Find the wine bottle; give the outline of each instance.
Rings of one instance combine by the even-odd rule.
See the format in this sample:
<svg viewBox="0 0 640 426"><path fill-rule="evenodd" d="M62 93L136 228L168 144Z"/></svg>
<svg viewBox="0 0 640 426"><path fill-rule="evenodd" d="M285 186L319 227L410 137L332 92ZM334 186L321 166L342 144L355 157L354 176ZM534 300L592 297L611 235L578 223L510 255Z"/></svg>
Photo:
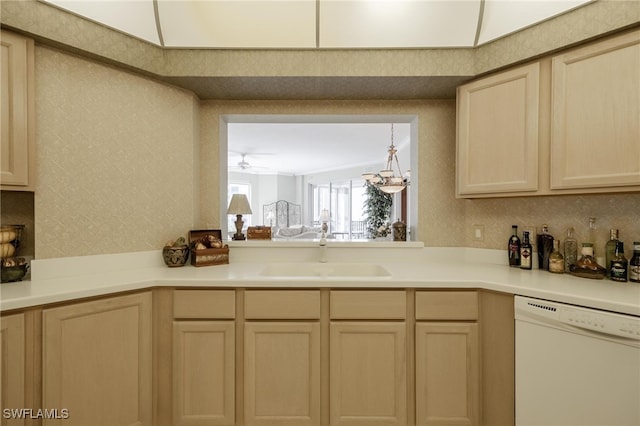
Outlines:
<svg viewBox="0 0 640 426"><path fill-rule="evenodd" d="M633 250L633 255L629 263L629 281L634 282L640 283L640 241L636 241L632 244L634 245Z"/></svg>
<svg viewBox="0 0 640 426"><path fill-rule="evenodd" d="M521 242L518 236L517 225L512 225L512 234L508 242L509 267L520 267L520 254Z"/></svg>
<svg viewBox="0 0 640 426"><path fill-rule="evenodd" d="M523 235L523 241L521 245L520 254L520 268L523 269L528 269L528 270L532 269L532 247L529 240L529 232L524 230Z"/></svg>
<svg viewBox="0 0 640 426"><path fill-rule="evenodd" d="M564 273L565 264L564 263L564 259L563 255L559 252L559 241L554 239L553 244L553 250L549 258L549 271L555 273Z"/></svg>
<svg viewBox="0 0 640 426"><path fill-rule="evenodd" d="M544 270L549 270L549 257L553 249L553 245L554 237L550 235L548 229L548 225L542 225L542 229L541 233L537 235L537 245L539 265L539 269Z"/></svg>
<svg viewBox="0 0 640 426"><path fill-rule="evenodd" d="M610 264L613 259L615 255L616 244L619 238L619 233L618 229L610 229L610 238L607 242L605 246L605 266L607 266L607 276L610 276Z"/></svg>
<svg viewBox="0 0 640 426"><path fill-rule="evenodd" d="M611 261L609 268L609 272L611 280L625 282L627 281L628 262L624 254L624 247L623 242L617 240L615 248L615 257Z"/></svg>

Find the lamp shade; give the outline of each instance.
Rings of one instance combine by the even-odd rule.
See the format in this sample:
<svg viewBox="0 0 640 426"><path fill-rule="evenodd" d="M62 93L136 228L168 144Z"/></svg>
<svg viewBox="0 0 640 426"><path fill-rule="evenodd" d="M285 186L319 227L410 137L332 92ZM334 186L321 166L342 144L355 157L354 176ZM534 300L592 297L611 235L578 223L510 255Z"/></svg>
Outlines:
<svg viewBox="0 0 640 426"><path fill-rule="evenodd" d="M319 216L319 221L322 222L328 222L330 219L330 214L328 209L322 209Z"/></svg>
<svg viewBox="0 0 640 426"><path fill-rule="evenodd" d="M228 209L227 214L241 215L246 214L252 214L252 212L246 195L242 194L234 194L230 202Z"/></svg>

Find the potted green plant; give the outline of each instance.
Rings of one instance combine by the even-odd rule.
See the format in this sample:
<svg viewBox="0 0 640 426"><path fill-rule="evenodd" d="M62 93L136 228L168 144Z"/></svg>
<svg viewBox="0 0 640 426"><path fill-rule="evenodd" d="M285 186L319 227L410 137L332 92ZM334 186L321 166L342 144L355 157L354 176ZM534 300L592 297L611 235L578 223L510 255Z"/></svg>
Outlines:
<svg viewBox="0 0 640 426"><path fill-rule="evenodd" d="M364 212L366 216L365 224L367 233L370 238L384 238L391 233L391 228L389 224L389 220L391 215L392 196L382 191L372 183L365 182L365 191L366 199L364 203Z"/></svg>

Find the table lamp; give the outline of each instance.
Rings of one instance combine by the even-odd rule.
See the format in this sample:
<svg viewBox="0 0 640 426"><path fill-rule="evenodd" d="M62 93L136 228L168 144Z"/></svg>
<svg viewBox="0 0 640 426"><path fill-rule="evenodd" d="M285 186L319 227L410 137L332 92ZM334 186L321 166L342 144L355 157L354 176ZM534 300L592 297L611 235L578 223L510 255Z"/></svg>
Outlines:
<svg viewBox="0 0 640 426"><path fill-rule="evenodd" d="M322 209L319 216L319 221L321 222L321 226L322 234L321 238L325 238L328 230L328 226L327 223L330 219L330 213L328 209Z"/></svg>
<svg viewBox="0 0 640 426"><path fill-rule="evenodd" d="M242 214L252 214L252 212L246 195L242 194L234 194L231 199L228 209L227 214L236 214L236 221L234 222L236 227L236 232L231 239L235 240L245 240L245 236L242 232L242 230L244 223L242 219Z"/></svg>

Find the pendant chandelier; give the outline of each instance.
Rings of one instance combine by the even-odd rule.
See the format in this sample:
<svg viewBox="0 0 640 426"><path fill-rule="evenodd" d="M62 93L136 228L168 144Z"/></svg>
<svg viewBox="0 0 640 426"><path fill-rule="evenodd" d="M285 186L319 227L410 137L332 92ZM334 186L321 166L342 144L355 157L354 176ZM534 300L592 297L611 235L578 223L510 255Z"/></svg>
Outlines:
<svg viewBox="0 0 640 426"><path fill-rule="evenodd" d="M361 175L367 182L375 186L385 193L394 194L402 191L407 185L407 179L402 174L397 155L397 150L393 142L393 122L391 125L391 144L388 148L388 156L386 166L386 168L378 173L365 173ZM393 169L394 161L397 168L398 175L397 177Z"/></svg>

